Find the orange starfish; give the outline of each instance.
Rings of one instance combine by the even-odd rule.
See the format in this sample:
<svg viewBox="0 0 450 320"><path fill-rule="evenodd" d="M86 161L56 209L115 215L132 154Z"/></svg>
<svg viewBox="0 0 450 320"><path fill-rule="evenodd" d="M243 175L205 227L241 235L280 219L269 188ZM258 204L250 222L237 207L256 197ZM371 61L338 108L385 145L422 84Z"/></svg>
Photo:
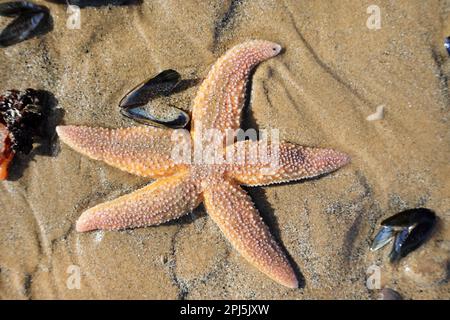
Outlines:
<svg viewBox="0 0 450 320"><path fill-rule="evenodd" d="M224 144L221 137L222 152L241 150L237 161L219 163L177 162L172 155L177 143L173 137L175 130L140 126L116 129L94 128L79 126L58 126L57 131L63 141L77 151L94 159L103 161L124 171L158 180L135 192L96 206L84 212L76 223L76 230L81 232L99 229L113 230L140 227L160 224L187 214L203 201L208 213L237 251L261 271L280 284L293 288L299 287L297 278L286 256L271 235L247 193L238 185L242 184L253 186L297 180L330 172L348 163L349 159L347 155L330 149L310 148L287 143L278 144L278 165L267 171L267 162L251 154L253 148L263 147L263 141L246 141ZM199 90L193 104L191 137L186 130L180 130L187 135L183 145L187 145L189 150L193 149L191 145L203 140L198 128L215 129L220 135L239 128L240 116L243 107L246 83L251 69L259 63L277 55L281 50L280 45L268 41L254 40L233 47L214 65ZM267 157L274 155L274 149L268 149Z"/></svg>

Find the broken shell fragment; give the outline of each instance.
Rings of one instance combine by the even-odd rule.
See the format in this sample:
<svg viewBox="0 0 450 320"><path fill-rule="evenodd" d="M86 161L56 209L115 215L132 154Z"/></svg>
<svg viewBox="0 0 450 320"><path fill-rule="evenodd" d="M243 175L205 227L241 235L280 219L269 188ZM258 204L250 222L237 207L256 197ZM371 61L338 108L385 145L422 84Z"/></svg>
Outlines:
<svg viewBox="0 0 450 320"><path fill-rule="evenodd" d="M147 104L147 105L122 109L121 110L122 115L130 118L140 123L149 125L158 126L165 126L173 128L182 128L186 126L190 119L188 114L182 110L172 106L167 106L163 107Z"/></svg>
<svg viewBox="0 0 450 320"><path fill-rule="evenodd" d="M381 120L384 118L384 110L385 106L383 105L381 105L376 108L376 112L368 116L367 116L366 120L368 121L372 121Z"/></svg>
<svg viewBox="0 0 450 320"><path fill-rule="evenodd" d="M163 71L154 77L149 79L142 83L137 86L128 93L125 96L119 103L119 107L123 108L127 108L135 106L140 106L148 103L151 99L171 93L179 82L181 77L179 73L174 70L169 69Z"/></svg>
<svg viewBox="0 0 450 320"><path fill-rule="evenodd" d="M392 250L390 254L390 262L396 262L418 248L428 239L432 232L436 223L437 218L434 212L425 208L416 208L403 211L382 221L382 228L375 237L371 246L371 250L374 251L379 249L387 244L395 237L395 238Z"/></svg>

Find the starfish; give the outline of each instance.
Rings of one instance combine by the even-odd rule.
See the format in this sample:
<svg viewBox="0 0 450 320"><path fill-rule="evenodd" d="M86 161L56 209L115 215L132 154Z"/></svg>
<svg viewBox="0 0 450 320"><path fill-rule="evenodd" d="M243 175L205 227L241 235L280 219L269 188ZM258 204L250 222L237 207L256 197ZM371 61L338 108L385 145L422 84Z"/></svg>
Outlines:
<svg viewBox="0 0 450 320"><path fill-rule="evenodd" d="M268 171L266 161L252 155L252 149L263 147L264 141L249 141L220 140L224 152L238 152L240 161L213 163L176 161L172 153L178 142L173 137L175 129L143 126L113 129L66 125L57 127L58 137L73 149L95 160L101 160L110 165L133 174L157 180L136 191L113 200L93 207L82 213L76 224L76 231L83 232L99 229L115 230L157 225L186 215L203 202L207 212L236 250L255 267L280 284L292 288L298 288L297 277L285 253L271 235L249 196L239 185L255 186L292 181L317 176L336 170L349 162L349 156L331 149L307 147L285 142L278 143L278 165ZM181 128L182 133L186 134L182 145L192 150L192 145L204 140L199 132L199 128L212 129L224 135L239 129L241 113L244 103L246 87L250 72L258 63L280 54L281 46L270 41L252 40L233 47L215 63L200 87L193 103L191 132ZM275 153L272 149L268 148L268 157Z"/></svg>

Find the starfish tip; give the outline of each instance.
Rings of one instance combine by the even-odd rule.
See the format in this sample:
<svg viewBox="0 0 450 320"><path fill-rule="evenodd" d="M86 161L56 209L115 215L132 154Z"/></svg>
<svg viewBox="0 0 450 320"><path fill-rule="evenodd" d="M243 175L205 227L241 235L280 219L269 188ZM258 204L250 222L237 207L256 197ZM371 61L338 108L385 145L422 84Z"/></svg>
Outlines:
<svg viewBox="0 0 450 320"><path fill-rule="evenodd" d="M58 125L60 126L56 126L56 131L58 135L59 136L63 135L67 132L67 128L71 126Z"/></svg>
<svg viewBox="0 0 450 320"><path fill-rule="evenodd" d="M55 130L59 138L60 136L61 138L61 134L62 135L64 130L63 126L56 126Z"/></svg>
<svg viewBox="0 0 450 320"><path fill-rule="evenodd" d="M291 268L289 268L290 270L281 275L276 279L277 281L278 282L284 286L290 288L295 289L299 287L299 283L295 274Z"/></svg>
<svg viewBox="0 0 450 320"><path fill-rule="evenodd" d="M275 55L279 55L277 54L281 53L282 49L283 49L281 45L276 43L274 43L273 49L275 53Z"/></svg>
<svg viewBox="0 0 450 320"><path fill-rule="evenodd" d="M79 218L76 223L76 231L79 232L86 232L96 230L97 228L93 222L92 219L88 219L86 215L87 214L82 214Z"/></svg>
<svg viewBox="0 0 450 320"><path fill-rule="evenodd" d="M286 279L286 280L282 282L282 285L286 286L287 288L296 289L299 287L299 284L297 279L294 275L294 277L290 279Z"/></svg>
<svg viewBox="0 0 450 320"><path fill-rule="evenodd" d="M64 142L72 140L75 132L76 126L65 125L61 125L56 127L56 132L59 138Z"/></svg>
<svg viewBox="0 0 450 320"><path fill-rule="evenodd" d="M335 152L338 154L338 158L340 159L341 166L344 166L350 163L351 161L351 157L348 155L344 153L340 152Z"/></svg>
<svg viewBox="0 0 450 320"><path fill-rule="evenodd" d="M288 288L297 289L299 286L299 284L297 280L296 280L292 282L291 282L286 285Z"/></svg>
<svg viewBox="0 0 450 320"><path fill-rule="evenodd" d="M323 166L328 169L325 171L335 170L344 166L348 164L351 160L350 156L342 152L331 149L318 149L316 154L311 158L318 163L320 163L320 166Z"/></svg>

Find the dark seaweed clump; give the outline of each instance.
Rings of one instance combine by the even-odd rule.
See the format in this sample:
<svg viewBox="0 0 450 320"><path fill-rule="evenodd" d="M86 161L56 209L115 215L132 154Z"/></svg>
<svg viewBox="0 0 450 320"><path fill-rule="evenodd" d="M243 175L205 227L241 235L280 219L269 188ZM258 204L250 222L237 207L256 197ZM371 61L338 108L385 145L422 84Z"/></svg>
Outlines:
<svg viewBox="0 0 450 320"><path fill-rule="evenodd" d="M42 125L47 116L47 97L39 91L32 89L26 89L25 91L11 90L0 96L0 122L7 127L11 141L11 147L14 152L20 152L26 154L30 153L32 149L35 136L42 136Z"/></svg>

